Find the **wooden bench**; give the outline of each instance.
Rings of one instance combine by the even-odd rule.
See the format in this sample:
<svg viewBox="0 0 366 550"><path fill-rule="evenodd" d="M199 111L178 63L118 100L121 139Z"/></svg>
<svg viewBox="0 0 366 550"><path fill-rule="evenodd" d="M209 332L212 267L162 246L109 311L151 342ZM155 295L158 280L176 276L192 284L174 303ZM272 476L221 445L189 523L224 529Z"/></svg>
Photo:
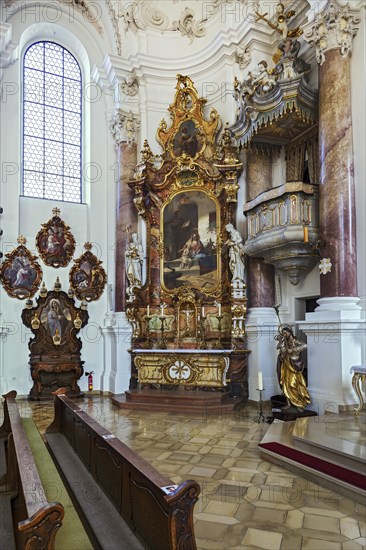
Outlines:
<svg viewBox="0 0 366 550"><path fill-rule="evenodd" d="M54 548L56 533L61 526L64 515L64 508L59 502L48 502L33 458L29 443L24 430L15 399L17 394L15 390L4 395L4 420L0 430L0 457L1 461L0 496L1 526L1 547L7 550L18 549L50 549Z"/></svg>
<svg viewBox="0 0 366 550"><path fill-rule="evenodd" d="M196 550L196 545L193 526L193 508L200 491L198 483L194 481L186 481L178 486L173 484L170 479L160 474L141 457L104 428L66 396L64 388L55 391L55 419L46 432L47 443L93 534L95 546L109 550L143 548L154 550Z"/></svg>

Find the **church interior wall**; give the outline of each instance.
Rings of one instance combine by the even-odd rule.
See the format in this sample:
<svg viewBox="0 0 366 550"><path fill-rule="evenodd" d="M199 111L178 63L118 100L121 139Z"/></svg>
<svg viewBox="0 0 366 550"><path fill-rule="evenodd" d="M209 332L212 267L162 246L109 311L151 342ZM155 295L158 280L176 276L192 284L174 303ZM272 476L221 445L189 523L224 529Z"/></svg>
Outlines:
<svg viewBox="0 0 366 550"><path fill-rule="evenodd" d="M112 360L117 363L117 358L105 350L106 343L101 331L113 306L115 254L116 151L109 127L109 120L114 108L113 89L106 76L104 89L91 83L95 97L87 105L84 133L86 158L90 164L89 181L84 181L85 203L79 205L19 197L20 183L20 170L12 171L12 163L19 167L21 134L20 117L20 82L22 53L26 44L36 37L58 40L76 56L86 75L96 67L102 67L106 54L116 55L114 39L100 36L78 16L71 23L65 10L56 24L33 20L31 13L25 20L18 11L11 18L13 41L19 48L17 60L5 69L3 82L15 83L19 91L2 99L2 163L9 163L9 172L1 185L1 204L5 210L1 218L3 253L15 246L19 234L26 236L29 248L35 253L34 238L38 228L51 217L51 210L56 204L61 210L61 216L71 228L78 243L75 258L81 254L84 242L91 241L107 272L109 288L98 301L89 306L90 322L82 334L83 354L86 370L95 372L95 390L114 390L115 372L105 362ZM167 109L173 96L177 73L188 74L194 81L199 93L208 98L208 108L216 107L224 123L234 121L236 107L233 98L233 80L255 66L262 58L270 61L274 39L272 33L264 27L255 33L247 21L237 21L237 14L228 12L216 14L210 21L206 36L189 45L186 37L163 35L157 31L134 33L130 30L123 45L122 70L134 69L139 79L139 95L119 102L120 108L140 114L141 120L138 142L138 152L147 137L154 153L160 153L160 148L155 139L156 130L162 118L169 120ZM366 94L365 73L365 9L363 9L360 28L354 42L352 62L352 96L357 226L358 281L360 298L366 314L366 251L364 246L366 193L364 140L365 136L364 98ZM10 329L2 341L1 393L15 388L22 396L28 393L31 382L29 370L27 342L30 334L21 323L22 302L8 298L2 289L1 298L2 323ZM284 273L276 273L281 281L282 298L281 311L283 321L296 322L295 299L319 296L319 270L316 266L294 287ZM235 60L235 46L245 39L250 46L252 55L251 65L241 70ZM58 275L65 291L68 286L68 268L55 270L42 265L47 288L51 288ZM285 169L284 150L273 161L272 187L284 184ZM241 177L236 221L238 229L245 235L245 220L242 210L245 199L245 168ZM311 84L316 86L318 69L314 64L310 77ZM105 28L111 28L107 12L102 13ZM129 341L119 342L126 357ZM128 334L122 315L117 321ZM144 242L144 224L141 220L139 227ZM83 390L88 385L83 377L80 385ZM123 384L127 384L128 377L124 371ZM223 20L227 27L226 34L222 29ZM273 369L275 369L275 352L273 348ZM275 371L271 383L275 390ZM124 391L127 387L118 387L118 392ZM245 163L245 152L240 155Z"/></svg>

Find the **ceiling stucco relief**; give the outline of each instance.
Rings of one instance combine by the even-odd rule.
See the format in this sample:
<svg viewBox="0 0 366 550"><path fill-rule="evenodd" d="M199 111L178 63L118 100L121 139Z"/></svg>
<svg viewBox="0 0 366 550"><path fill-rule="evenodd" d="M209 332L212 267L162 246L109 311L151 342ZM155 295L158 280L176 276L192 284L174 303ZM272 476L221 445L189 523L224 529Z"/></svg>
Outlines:
<svg viewBox="0 0 366 550"><path fill-rule="evenodd" d="M162 34L166 32L178 32L192 43L195 38L199 38L205 36L206 32L206 25L208 21L218 14L221 7L227 4L232 4L236 3L247 7L246 13L253 13L258 8L259 0L212 0L208 2L204 0L175 0L167 1L163 3L158 0L136 0L127 2L124 0L108 0L113 6L115 12L120 19L125 32L131 31L136 34L139 30L155 29L159 30ZM184 9L179 5L184 1Z"/></svg>

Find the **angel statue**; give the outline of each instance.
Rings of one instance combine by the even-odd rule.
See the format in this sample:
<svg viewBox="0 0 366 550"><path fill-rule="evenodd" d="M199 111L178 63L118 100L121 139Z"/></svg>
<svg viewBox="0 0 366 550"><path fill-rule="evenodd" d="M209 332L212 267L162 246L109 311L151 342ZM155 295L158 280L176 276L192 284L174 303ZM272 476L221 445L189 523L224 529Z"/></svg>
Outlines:
<svg viewBox="0 0 366 550"><path fill-rule="evenodd" d="M294 10L290 10L285 14L285 8L282 3L278 3L276 7L276 13L273 22L266 17L269 13L261 14L256 12L257 17L256 22L262 20L273 29L277 30L281 36L282 39L286 39L288 37L297 37L301 35L303 31L298 27L294 29L288 29L288 20L295 16L296 12Z"/></svg>
<svg viewBox="0 0 366 550"><path fill-rule="evenodd" d="M131 239L127 246L125 253L125 266L127 278L129 282L129 287L126 291L128 295L128 302L133 301L134 297L134 289L142 287L142 273L143 253L143 249L136 232L131 233Z"/></svg>
<svg viewBox="0 0 366 550"><path fill-rule="evenodd" d="M277 361L277 376L280 387L287 400L287 404L285 408L289 408L292 405L302 412L311 402L310 397L307 389L305 380L303 375L304 365L300 357L301 352L307 348L306 344L299 341L294 335L291 326L286 324L281 324L278 329L278 334L274 338L278 341L277 348L279 351Z"/></svg>
<svg viewBox="0 0 366 550"><path fill-rule="evenodd" d="M232 274L232 281L238 280L245 284L244 254L244 246L242 243L242 238L239 232L235 229L231 223L229 223L225 226L227 231L230 235L230 237L225 244L229 246L229 264L230 270Z"/></svg>

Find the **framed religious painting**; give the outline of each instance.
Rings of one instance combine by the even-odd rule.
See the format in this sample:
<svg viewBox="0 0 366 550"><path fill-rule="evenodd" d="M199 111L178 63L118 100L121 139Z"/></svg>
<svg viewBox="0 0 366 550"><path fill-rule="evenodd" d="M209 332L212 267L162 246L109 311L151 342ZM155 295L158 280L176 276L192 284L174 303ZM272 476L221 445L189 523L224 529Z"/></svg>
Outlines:
<svg viewBox="0 0 366 550"><path fill-rule="evenodd" d="M37 291L42 280L43 275L41 267L37 261L37 257L33 255L25 246L26 240L24 237L19 237L17 241L21 244L10 253L6 254L5 259L1 266L0 273L0 278L5 290L9 296L20 300L32 297Z"/></svg>
<svg viewBox="0 0 366 550"><path fill-rule="evenodd" d="M47 223L42 224L42 228L38 233L36 237L36 245L40 256L45 264L54 268L65 267L68 265L74 254L76 244L74 237L70 231L70 227L65 224L63 220L59 216L60 210L56 208L52 210L54 215Z"/></svg>
<svg viewBox="0 0 366 550"><path fill-rule="evenodd" d="M74 292L76 297L80 300L93 301L98 300L103 293L107 280L106 272L102 266L102 262L90 251L92 247L91 243L85 243L84 248L87 250L75 262L70 271L69 277L70 285Z"/></svg>
<svg viewBox="0 0 366 550"><path fill-rule="evenodd" d="M185 190L174 194L168 202L163 206L162 213L163 241L163 255L161 269L163 290L169 293L180 287L185 286L193 287L209 294L217 289L219 282L219 269L217 236L220 217L218 201L214 195L199 189L195 190Z"/></svg>

